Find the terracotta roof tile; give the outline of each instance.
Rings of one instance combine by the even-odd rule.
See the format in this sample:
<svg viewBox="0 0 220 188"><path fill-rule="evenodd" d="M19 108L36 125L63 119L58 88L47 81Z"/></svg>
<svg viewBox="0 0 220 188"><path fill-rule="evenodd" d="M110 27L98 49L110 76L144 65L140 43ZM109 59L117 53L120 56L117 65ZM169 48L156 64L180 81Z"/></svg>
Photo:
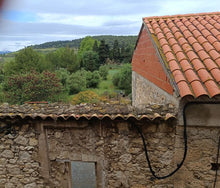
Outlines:
<svg viewBox="0 0 220 188"><path fill-rule="evenodd" d="M212 69L217 68L218 70L218 67L213 60L209 59L205 59L207 60L204 60L204 63L208 69L209 70L211 71Z"/></svg>
<svg viewBox="0 0 220 188"><path fill-rule="evenodd" d="M172 60L175 60L176 59L172 52L167 52L169 53L165 54L166 57L168 62Z"/></svg>
<svg viewBox="0 0 220 188"><path fill-rule="evenodd" d="M198 57L194 51L191 51L187 52L187 55L191 62L192 61L195 59L198 59Z"/></svg>
<svg viewBox="0 0 220 188"><path fill-rule="evenodd" d="M214 12L212 13L206 13L194 14L180 15L156 17L152 17L144 18L143 21L148 27L153 28L151 32L156 36L166 58L164 62L171 71L172 76L177 84L181 97L191 95L196 98L203 95L213 97L220 94L220 85L219 87L220 79L220 12Z"/></svg>
<svg viewBox="0 0 220 188"><path fill-rule="evenodd" d="M204 64L198 59L195 59L191 60L191 61L196 71L198 71L200 69L205 68Z"/></svg>
<svg viewBox="0 0 220 188"><path fill-rule="evenodd" d="M181 59L180 64L184 72L188 70L189 69L193 69L191 65L188 61L189 60L184 60L186 59L182 60Z"/></svg>
<svg viewBox="0 0 220 188"><path fill-rule="evenodd" d="M196 42L192 44L193 47L196 52L198 52L204 49L203 48L198 42Z"/></svg>
<svg viewBox="0 0 220 188"><path fill-rule="evenodd" d="M189 69L185 71L185 73L186 77L189 82L190 83L197 80L198 82L199 80L199 79L195 72L191 69Z"/></svg>
<svg viewBox="0 0 220 188"><path fill-rule="evenodd" d="M203 86L200 81L196 80L195 81L191 83L191 86L193 90L195 97L199 97L205 95L207 95L207 93L203 87Z"/></svg>
<svg viewBox="0 0 220 188"><path fill-rule="evenodd" d="M181 70L180 66L178 64L175 60L173 60L169 62L169 66L171 71L174 72L176 70Z"/></svg>
<svg viewBox="0 0 220 188"><path fill-rule="evenodd" d="M189 87L188 83L186 81L182 81L182 82L177 83L180 93L181 96L190 96L188 95L193 96L194 96L190 88Z"/></svg>
<svg viewBox="0 0 220 188"><path fill-rule="evenodd" d="M206 39L202 36L198 37L197 39L200 44L205 44L203 43L208 42L207 39Z"/></svg>
<svg viewBox="0 0 220 188"><path fill-rule="evenodd" d="M209 80L213 80L212 76L210 75L206 69L200 69L198 72L203 83L207 82Z"/></svg>
<svg viewBox="0 0 220 188"><path fill-rule="evenodd" d="M214 36L210 35L207 37L207 38L210 43L213 44L216 42L218 42L218 41Z"/></svg>
<svg viewBox="0 0 220 188"><path fill-rule="evenodd" d="M214 49L214 48L210 43L206 42L207 43L203 43L203 46L208 53L209 51Z"/></svg>
<svg viewBox="0 0 220 188"><path fill-rule="evenodd" d="M218 68L214 68L216 69L213 69L210 71L211 73L218 83L219 85L220 83L220 70Z"/></svg>
<svg viewBox="0 0 220 188"><path fill-rule="evenodd" d="M179 62L185 59L186 59L186 58L185 54L181 51L182 52L178 52L177 55L176 53L177 59Z"/></svg>
<svg viewBox="0 0 220 188"><path fill-rule="evenodd" d="M220 42L216 42L212 44L214 45L213 46L216 50L216 51L220 52Z"/></svg>
<svg viewBox="0 0 220 188"><path fill-rule="evenodd" d="M213 60L215 60L219 58L220 58L220 54L214 49L210 51L209 52L209 53Z"/></svg>
<svg viewBox="0 0 220 188"><path fill-rule="evenodd" d="M220 59L217 59L215 62L217 63L218 67L220 67Z"/></svg>
<svg viewBox="0 0 220 188"><path fill-rule="evenodd" d="M163 49L163 53L165 54L169 52L173 52L172 51L169 45L165 45L161 48Z"/></svg>
<svg viewBox="0 0 220 188"><path fill-rule="evenodd" d="M177 84L182 81L186 81L186 80L181 70L177 70L173 72L174 78Z"/></svg>
<svg viewBox="0 0 220 188"><path fill-rule="evenodd" d="M181 47L177 44L173 46L173 50L175 53L176 55L178 52L182 52L182 51Z"/></svg>

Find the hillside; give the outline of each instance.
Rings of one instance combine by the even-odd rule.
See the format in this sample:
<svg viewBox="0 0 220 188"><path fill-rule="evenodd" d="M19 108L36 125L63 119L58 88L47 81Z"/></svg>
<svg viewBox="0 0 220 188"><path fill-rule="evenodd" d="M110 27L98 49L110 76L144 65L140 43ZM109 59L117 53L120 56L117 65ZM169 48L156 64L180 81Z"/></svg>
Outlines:
<svg viewBox="0 0 220 188"><path fill-rule="evenodd" d="M123 43L126 46L135 46L136 40L137 40L137 36L121 36L105 35L101 35L99 36L92 36L92 38L93 38L100 41L103 40L105 40L105 43L109 45L110 48L112 48L114 41L114 40L118 40L119 44L119 46L122 46ZM80 46L80 44L83 39L84 38L79 38L81 39L70 40L64 41L60 41L48 42L38 45L32 45L31 47L34 49L40 49L53 48L57 48L64 47L68 46L72 48L79 48Z"/></svg>

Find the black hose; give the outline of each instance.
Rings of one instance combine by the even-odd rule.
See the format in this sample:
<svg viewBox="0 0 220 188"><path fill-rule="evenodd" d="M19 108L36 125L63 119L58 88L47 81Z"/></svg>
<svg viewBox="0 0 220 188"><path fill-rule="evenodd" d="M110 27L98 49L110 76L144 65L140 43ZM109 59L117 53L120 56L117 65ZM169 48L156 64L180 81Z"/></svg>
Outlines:
<svg viewBox="0 0 220 188"><path fill-rule="evenodd" d="M185 105L183 109L183 113L184 131L184 154L182 159L180 163L181 164L177 164L177 168L167 175L163 176L157 176L152 167L151 164L149 157L147 148L144 136L141 130L138 126L135 125L142 139L144 147L146 159L151 173L152 173L153 177L157 179L165 179L172 176L173 175L181 168L186 158L187 152L187 129L186 112L186 108L191 105L196 104L220 104L220 102L208 101L210 102L201 102L197 101L199 102L190 102Z"/></svg>

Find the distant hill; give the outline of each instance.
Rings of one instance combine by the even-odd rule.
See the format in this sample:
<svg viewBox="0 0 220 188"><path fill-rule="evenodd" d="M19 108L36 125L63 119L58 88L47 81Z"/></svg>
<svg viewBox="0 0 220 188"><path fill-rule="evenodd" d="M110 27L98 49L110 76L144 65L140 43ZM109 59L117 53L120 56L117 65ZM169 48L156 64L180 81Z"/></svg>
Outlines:
<svg viewBox="0 0 220 188"><path fill-rule="evenodd" d="M137 36L121 36L105 35L101 35L99 36L92 36L92 38L93 38L100 41L103 40L105 40L105 43L109 45L109 46L111 49L115 40L118 40L119 44L119 46L122 46L123 43L126 46L135 46L137 38ZM80 46L80 44L83 39L84 38L80 38L80 39L71 40L61 41L47 42L42 44L36 45L34 45L30 46L34 49L40 49L53 48L57 48L64 47L68 46L72 48L79 48Z"/></svg>
<svg viewBox="0 0 220 188"><path fill-rule="evenodd" d="M0 51L0 54L6 54L11 53L11 51Z"/></svg>

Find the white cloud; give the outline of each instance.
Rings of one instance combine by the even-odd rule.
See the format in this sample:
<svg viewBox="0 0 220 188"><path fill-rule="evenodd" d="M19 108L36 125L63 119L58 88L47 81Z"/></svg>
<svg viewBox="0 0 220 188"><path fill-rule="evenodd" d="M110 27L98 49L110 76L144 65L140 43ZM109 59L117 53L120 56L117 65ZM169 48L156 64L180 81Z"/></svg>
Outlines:
<svg viewBox="0 0 220 188"><path fill-rule="evenodd" d="M141 27L142 17L179 14L205 12L218 11L220 4L220 0L184 0L180 1L176 0L114 0L89 0L82 0L78 1L68 0L63 1L57 0L7 0L6 3L5 11L17 11L17 13L22 12L25 18L25 13L29 14L28 19L37 18L32 21L25 21L25 19L20 19L19 23L16 19L6 20L0 20L0 50L5 48L9 49L17 45L17 49L25 45L57 40L70 40L88 35L102 35L106 34L117 35L137 35Z"/></svg>
<svg viewBox="0 0 220 188"><path fill-rule="evenodd" d="M109 17L102 17L92 16L76 15L66 14L44 13L39 13L38 15L37 13L38 19L38 21L42 23L55 23L59 24L74 25L90 26L93 27L100 26L104 21L104 20L108 18Z"/></svg>

